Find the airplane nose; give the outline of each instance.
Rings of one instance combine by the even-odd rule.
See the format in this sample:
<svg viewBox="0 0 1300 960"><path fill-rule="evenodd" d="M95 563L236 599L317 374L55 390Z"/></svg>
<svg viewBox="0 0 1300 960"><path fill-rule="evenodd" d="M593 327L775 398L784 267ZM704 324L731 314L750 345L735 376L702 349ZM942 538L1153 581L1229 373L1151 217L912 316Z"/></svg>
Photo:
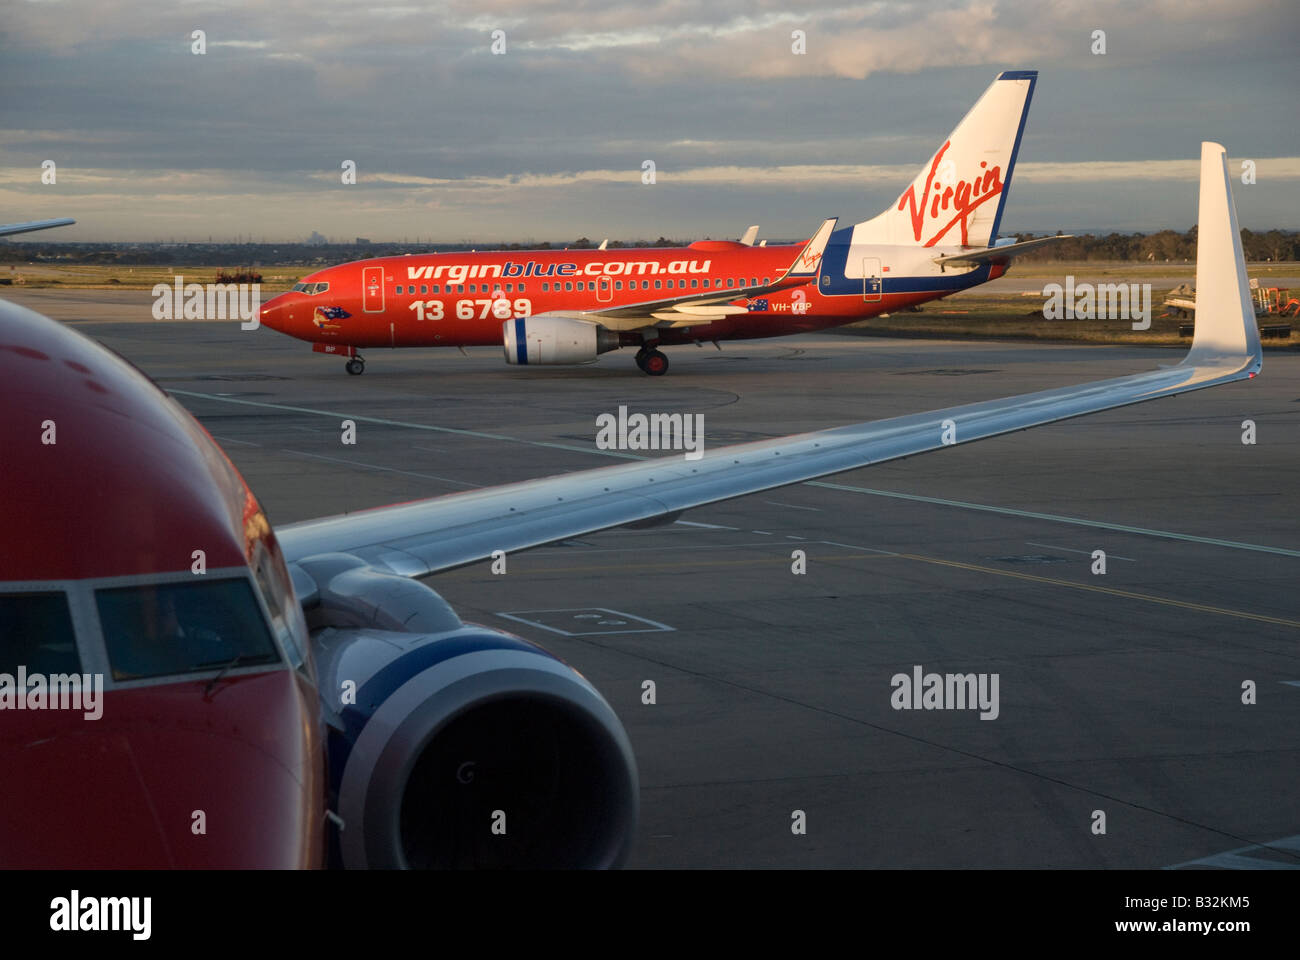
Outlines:
<svg viewBox="0 0 1300 960"><path fill-rule="evenodd" d="M278 295L261 307L260 314L260 324L277 331L283 332L282 306L284 295Z"/></svg>

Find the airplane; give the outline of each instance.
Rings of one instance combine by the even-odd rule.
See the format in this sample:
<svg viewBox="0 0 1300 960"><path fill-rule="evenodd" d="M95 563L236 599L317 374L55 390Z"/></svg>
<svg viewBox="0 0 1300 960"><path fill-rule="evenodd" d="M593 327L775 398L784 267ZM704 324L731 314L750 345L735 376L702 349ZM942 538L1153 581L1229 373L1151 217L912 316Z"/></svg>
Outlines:
<svg viewBox="0 0 1300 960"><path fill-rule="evenodd" d="M1063 237L1018 242L997 237L1038 72L1001 72L895 202L871 220L836 229L837 218L827 219L806 244L754 244L758 227L750 227L739 241L698 241L685 248L451 253L369 259L331 267L311 274L264 306L260 320L269 328L312 343L315 351L345 357L349 375L365 372L360 348L501 345L508 365L581 364L620 347L636 347L635 362L644 373L657 376L668 372L664 345L771 337L841 325L940 298L1002 276L1013 257Z"/></svg>
<svg viewBox="0 0 1300 960"><path fill-rule="evenodd" d="M62 226L75 224L76 220L69 218L59 218L37 221L32 221L19 223L0 225L0 236L4 236L47 229Z"/></svg>
<svg viewBox="0 0 1300 960"><path fill-rule="evenodd" d="M1223 146L1202 144L1197 276L1199 309L1192 346L1182 361L1156 370L922 413L707 450L699 459L665 456L274 527L235 467L197 419L130 363L84 335L16 304L0 301L0 443L12 465L0 474L0 498L8 507L0 567L0 767L3 771L0 867L257 867L261 868L612 867L627 861L638 816L638 772L620 719L589 681L540 646L497 629L465 622L422 578L493 557L607 529L671 522L686 510L819 477L1115 408L1255 377L1262 359ZM78 712L71 677L103 684L93 710Z"/></svg>

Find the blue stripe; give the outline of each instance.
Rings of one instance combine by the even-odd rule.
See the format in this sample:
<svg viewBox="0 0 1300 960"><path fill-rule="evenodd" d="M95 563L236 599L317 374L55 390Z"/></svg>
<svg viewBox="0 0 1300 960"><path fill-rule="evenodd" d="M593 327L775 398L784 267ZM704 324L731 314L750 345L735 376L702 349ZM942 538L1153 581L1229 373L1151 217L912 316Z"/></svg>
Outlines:
<svg viewBox="0 0 1300 960"><path fill-rule="evenodd" d="M1003 184L1003 188L988 241L990 246L996 242L1001 221L1009 193L1012 174L1017 158L1037 78L1037 71L1007 71L1000 75L998 79L1016 80L1027 79L1029 83L1029 89L1026 95L1014 143Z"/></svg>
<svg viewBox="0 0 1300 960"><path fill-rule="evenodd" d="M517 358L517 364L524 365L528 364L526 343L525 324L525 318L518 318L514 320L515 326L515 331Z"/></svg>
<svg viewBox="0 0 1300 960"><path fill-rule="evenodd" d="M845 296L863 298L863 278L849 278L845 276L854 227L846 227L833 232L823 253L821 274L817 286L820 296ZM991 265L987 263L968 273L920 277L899 276L882 278L882 294L900 294L918 292L956 292L987 281L991 270Z"/></svg>

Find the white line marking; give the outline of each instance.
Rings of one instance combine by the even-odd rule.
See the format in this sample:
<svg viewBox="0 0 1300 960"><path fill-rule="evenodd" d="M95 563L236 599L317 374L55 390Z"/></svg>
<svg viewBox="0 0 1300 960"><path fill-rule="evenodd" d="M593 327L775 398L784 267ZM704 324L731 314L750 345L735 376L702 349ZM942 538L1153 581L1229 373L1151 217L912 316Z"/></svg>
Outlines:
<svg viewBox="0 0 1300 960"><path fill-rule="evenodd" d="M820 508L816 508L791 504L767 500L761 502L768 504L790 509L815 512L822 512Z"/></svg>
<svg viewBox="0 0 1300 960"><path fill-rule="evenodd" d="M358 461L339 458L282 448L283 452L325 461L373 470L432 480L465 487L477 488L479 485L442 477L376 465Z"/></svg>
<svg viewBox="0 0 1300 960"><path fill-rule="evenodd" d="M1029 541L1024 541L1028 545L1037 546L1045 548L1086 555L1091 557L1092 551L1080 550L1051 545ZM1132 562L1136 562L1133 558L1129 558L1109 553L1106 554L1107 559L1122 560Z"/></svg>
<svg viewBox="0 0 1300 960"><path fill-rule="evenodd" d="M727 530L737 530L740 528L692 521L677 520L674 524L684 526L708 529Z"/></svg>
<svg viewBox="0 0 1300 960"><path fill-rule="evenodd" d="M642 460L646 458L622 452L550 442L529 440L497 434L417 423L311 408L249 400L230 396L171 389L171 394L271 409L329 417L335 419L351 419L356 421L485 439L556 449L561 449L621 459Z"/></svg>
<svg viewBox="0 0 1300 960"><path fill-rule="evenodd" d="M883 550L861 546L831 541L814 541L830 545L890 556L898 556L897 552Z"/></svg>
<svg viewBox="0 0 1300 960"><path fill-rule="evenodd" d="M675 628L646 618L606 608L560 608L556 609L518 611L514 613L499 612L495 615L562 635L573 637L616 634L654 632L675 632ZM563 612L580 613L589 610L599 610L617 617L651 625L651 629L625 629L605 631L588 631L570 632L526 618L524 614Z"/></svg>
<svg viewBox="0 0 1300 960"><path fill-rule="evenodd" d="M1291 557L1300 557L1300 550L1290 549L1179 533L1017 509L854 486L814 480L805 482L810 486L855 493L921 502L1031 519L1035 519L1134 534L1272 554Z"/></svg>
<svg viewBox="0 0 1300 960"><path fill-rule="evenodd" d="M241 445L245 445L257 447L262 445L254 442L240 440L238 439L218 436L214 434L213 438L225 443L231 443Z"/></svg>

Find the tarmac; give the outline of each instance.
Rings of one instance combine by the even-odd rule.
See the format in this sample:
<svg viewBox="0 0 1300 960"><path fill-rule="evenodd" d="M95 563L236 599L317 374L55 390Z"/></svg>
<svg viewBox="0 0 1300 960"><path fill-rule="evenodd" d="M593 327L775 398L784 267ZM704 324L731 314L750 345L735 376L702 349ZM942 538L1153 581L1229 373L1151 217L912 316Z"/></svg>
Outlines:
<svg viewBox="0 0 1300 960"><path fill-rule="evenodd" d="M467 619L537 640L569 661L601 690L624 722L639 760L642 812L631 867L1107 868L1112 867L1300 868L1300 495L1300 355L1269 353L1256 380L1091 416L702 508L658 529L615 530L511 556L504 577L481 564L428 580ZM152 322L147 292L5 290L2 295L68 323L128 357L189 409L227 450L275 524L615 463L595 442L597 415L618 411L703 414L708 447L1039 390L1178 362L1182 348L885 339L819 334L667 351L673 367L665 378L644 377L623 350L583 367L511 368L496 348L366 351L366 374L346 376L342 361L266 329L242 332L237 323ZM997 675L996 717L971 709L896 709L895 676L921 673ZM357 423L357 444L341 444L341 420ZM1243 420L1255 421L1255 444L1243 444Z"/></svg>

